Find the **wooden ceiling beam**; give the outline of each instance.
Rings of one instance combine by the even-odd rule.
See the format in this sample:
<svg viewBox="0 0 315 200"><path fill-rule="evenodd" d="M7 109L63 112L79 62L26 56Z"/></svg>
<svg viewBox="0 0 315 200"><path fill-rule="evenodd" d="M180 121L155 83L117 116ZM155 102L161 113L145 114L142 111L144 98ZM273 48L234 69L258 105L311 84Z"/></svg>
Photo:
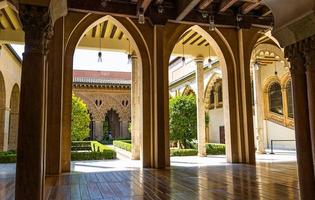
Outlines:
<svg viewBox="0 0 315 200"><path fill-rule="evenodd" d="M103 25L101 33L101 37L104 38L105 36L106 31L108 23L108 21L105 21Z"/></svg>
<svg viewBox="0 0 315 200"><path fill-rule="evenodd" d="M201 1L198 7L199 9L203 10L207 8L213 1L214 0L205 0Z"/></svg>
<svg viewBox="0 0 315 200"><path fill-rule="evenodd" d="M17 29L11 19L6 10L4 8L2 9L1 10L1 11L3 15L3 17L4 15L6 19L10 26L13 30L17 30Z"/></svg>
<svg viewBox="0 0 315 200"><path fill-rule="evenodd" d="M112 39L113 39L117 30L117 26L115 25L114 24L111 32L110 37Z"/></svg>
<svg viewBox="0 0 315 200"><path fill-rule="evenodd" d="M232 6L234 5L232 4L234 4L239 0L224 0L220 5L220 12L224 12Z"/></svg>
<svg viewBox="0 0 315 200"><path fill-rule="evenodd" d="M180 21L184 19L197 5L199 2L200 4L200 0L178 0L177 3L178 1L178 6L179 10L178 15L176 19L176 21Z"/></svg>
<svg viewBox="0 0 315 200"><path fill-rule="evenodd" d="M94 37L96 37L97 26L94 26L92 30L92 37L96 38Z"/></svg>
<svg viewBox="0 0 315 200"><path fill-rule="evenodd" d="M190 41L192 39L199 33L195 32L193 34L188 37L189 38L184 41L183 42L182 44L184 45Z"/></svg>
<svg viewBox="0 0 315 200"><path fill-rule="evenodd" d="M199 36L191 42L190 45L192 45L202 38L202 36Z"/></svg>
<svg viewBox="0 0 315 200"><path fill-rule="evenodd" d="M125 33L121 32L118 38L120 41L124 35L124 34Z"/></svg>
<svg viewBox="0 0 315 200"><path fill-rule="evenodd" d="M246 14L258 7L261 3L261 0L256 0L251 3L251 2L244 3L241 8L241 10L242 14Z"/></svg>

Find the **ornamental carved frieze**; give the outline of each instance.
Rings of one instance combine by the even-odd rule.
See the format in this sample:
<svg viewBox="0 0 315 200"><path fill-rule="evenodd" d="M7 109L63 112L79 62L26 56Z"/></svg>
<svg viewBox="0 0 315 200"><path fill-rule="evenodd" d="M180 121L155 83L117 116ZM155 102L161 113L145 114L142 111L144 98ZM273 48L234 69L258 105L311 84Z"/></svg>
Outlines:
<svg viewBox="0 0 315 200"><path fill-rule="evenodd" d="M130 94L120 94L110 93L98 92L78 91L74 93L82 99L87 106L89 110L92 115L93 121L104 121L106 113L112 109L116 111L119 117L120 121L130 121L131 115L131 99Z"/></svg>
<svg viewBox="0 0 315 200"><path fill-rule="evenodd" d="M46 54L48 47L48 43L51 38L53 34L53 26L48 7L20 4L19 7L19 13L22 25L23 25L23 30L25 33L25 53L33 53Z"/></svg>

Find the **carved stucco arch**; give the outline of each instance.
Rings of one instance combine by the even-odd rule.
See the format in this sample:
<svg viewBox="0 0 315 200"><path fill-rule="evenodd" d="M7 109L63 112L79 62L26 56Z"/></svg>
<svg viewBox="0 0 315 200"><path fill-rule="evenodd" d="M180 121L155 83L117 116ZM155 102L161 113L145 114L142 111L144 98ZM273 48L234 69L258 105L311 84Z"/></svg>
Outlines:
<svg viewBox="0 0 315 200"><path fill-rule="evenodd" d="M214 73L210 78L206 86L206 88L204 94L204 98L205 106L206 110L210 108L210 94L211 90L214 85L215 81L218 79L222 79L222 75L218 73Z"/></svg>
<svg viewBox="0 0 315 200"><path fill-rule="evenodd" d="M195 96L196 96L195 92L191 87L190 85L186 85L182 93L183 96L186 96L192 94Z"/></svg>
<svg viewBox="0 0 315 200"><path fill-rule="evenodd" d="M108 111L112 109L116 111L118 115L120 121L130 121L131 115L131 109L130 96L121 94L122 95L101 94L86 94L78 92L75 94L82 99L87 106L89 110L92 115L93 121L103 121L105 120L105 116ZM122 105L122 100L128 100L128 103L129 102L127 106ZM101 99L102 103L99 107L95 103L96 100L100 101Z"/></svg>
<svg viewBox="0 0 315 200"><path fill-rule="evenodd" d="M13 87L11 92L10 103L10 111L9 126L8 145L8 149L11 150L16 150L18 134L18 128L19 110L19 105L20 89L17 83L15 83Z"/></svg>

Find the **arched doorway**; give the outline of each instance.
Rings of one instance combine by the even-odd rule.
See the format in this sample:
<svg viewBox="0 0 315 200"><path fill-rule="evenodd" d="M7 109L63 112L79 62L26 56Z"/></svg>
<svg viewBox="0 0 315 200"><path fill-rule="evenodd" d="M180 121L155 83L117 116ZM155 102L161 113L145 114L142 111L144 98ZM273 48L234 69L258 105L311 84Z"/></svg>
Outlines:
<svg viewBox="0 0 315 200"><path fill-rule="evenodd" d="M112 109L109 109L105 115L104 128L105 134L108 134L109 138L115 139L120 138L122 137L120 133L121 133L120 128L120 122L119 115L116 110Z"/></svg>
<svg viewBox="0 0 315 200"><path fill-rule="evenodd" d="M201 57L202 61L198 60L203 63L207 61L210 56L211 60L215 55L220 63L220 65L222 72L222 86L223 96L220 98L223 98L224 118L225 135L226 149L227 160L230 162L252 162L252 157L247 161L243 158L238 155L241 151L245 151L240 148L237 142L239 135L234 131L239 129L238 125L236 120L238 111L235 105L235 99L232 99L237 96L235 88L235 72L236 62L231 48L222 34L219 29L215 29L215 31L209 31L197 25L193 26L185 26L183 25L178 28L170 38L169 49L168 48L169 55L176 49L178 45L183 48L183 43L188 44L195 43L197 42L193 40L188 42L189 37L184 37L193 32L197 34L203 39L200 43L197 43L198 46L203 45L205 50L200 52L192 52L195 56L190 60L194 60ZM210 48L211 53L209 53L207 42L210 45L211 49ZM204 96L204 91L202 91L199 96ZM199 117L202 117L201 113ZM205 119L201 119L202 122ZM240 160L244 159L244 161Z"/></svg>
<svg viewBox="0 0 315 200"><path fill-rule="evenodd" d="M13 88L11 93L10 104L10 116L9 129L8 146L8 150L16 150L17 144L18 132L18 128L19 110L19 93L20 95L19 88L19 87L16 83Z"/></svg>
<svg viewBox="0 0 315 200"><path fill-rule="evenodd" d="M6 100L5 85L3 74L0 71L0 151L3 151L4 145L4 136L5 118L5 108L6 110L5 104Z"/></svg>
<svg viewBox="0 0 315 200"><path fill-rule="evenodd" d="M137 77L140 87L138 88L140 97L138 112L138 122L140 123L139 132L140 137L139 141L141 160L144 167L153 165L151 158L150 160L151 136L150 134L151 120L150 116L143 117L142 115L150 110L150 96L142 96L143 93L150 94L150 74L151 62L147 47L139 31L129 19L123 18L114 18L110 16L103 16L91 14L82 19L82 20L74 29L66 45L66 49L65 70L64 74L65 79L64 96L64 100L65 104L63 112L65 114L63 122L66 124L72 119L69 115L69 108L70 96L72 88L72 75L73 57L75 49L86 32L100 23L109 20L111 20L128 38L137 58L137 68L139 68L139 74L132 74L132 76ZM68 135L70 127L66 125L63 128L64 135ZM69 144L65 145L64 153L68 154L70 149ZM69 163L69 155L64 155L63 161Z"/></svg>

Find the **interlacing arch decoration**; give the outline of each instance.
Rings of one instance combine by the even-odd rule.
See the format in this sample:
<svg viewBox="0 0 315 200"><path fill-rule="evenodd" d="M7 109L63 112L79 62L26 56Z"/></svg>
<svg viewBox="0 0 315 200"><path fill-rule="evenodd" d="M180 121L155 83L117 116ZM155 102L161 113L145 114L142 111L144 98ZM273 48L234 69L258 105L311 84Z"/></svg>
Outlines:
<svg viewBox="0 0 315 200"><path fill-rule="evenodd" d="M77 92L76 95L82 99L86 104L89 110L92 115L93 121L104 121L106 113L112 109L116 111L119 117L120 122L121 121L130 121L131 115L131 106L130 101L131 103L130 95L126 94L101 94L95 93L97 94L82 92Z"/></svg>
<svg viewBox="0 0 315 200"><path fill-rule="evenodd" d="M191 95L196 96L195 91L190 87L192 86L187 85L184 90L182 94L184 96L186 96Z"/></svg>
<svg viewBox="0 0 315 200"><path fill-rule="evenodd" d="M289 72L287 73L286 73L281 77L276 76L272 76L268 78L264 81L264 102L265 120L269 120L292 129L294 128L293 110L292 103L291 77ZM278 102L281 107L282 108L281 113L273 112L271 108L275 105L270 105L271 101L270 96L272 91L273 92L271 87L273 87L276 86L279 88L278 100L282 102ZM281 91L281 95L280 97L280 93Z"/></svg>
<svg viewBox="0 0 315 200"><path fill-rule="evenodd" d="M206 87L204 95L205 107L208 110L215 108L221 108L223 105L223 101L220 100L223 100L222 83L222 75L215 72L209 80ZM221 93L220 99L219 96L219 89Z"/></svg>

